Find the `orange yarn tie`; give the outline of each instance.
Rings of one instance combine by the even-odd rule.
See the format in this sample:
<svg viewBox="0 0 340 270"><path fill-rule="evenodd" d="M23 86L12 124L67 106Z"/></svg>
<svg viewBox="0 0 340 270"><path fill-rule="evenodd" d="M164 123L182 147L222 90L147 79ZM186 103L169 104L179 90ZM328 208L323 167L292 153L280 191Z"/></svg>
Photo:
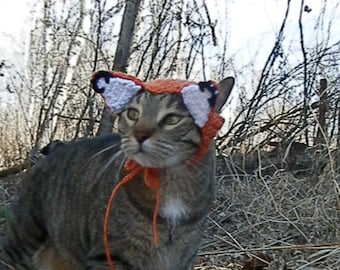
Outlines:
<svg viewBox="0 0 340 270"><path fill-rule="evenodd" d="M115 269L111 256L108 235L108 229L110 212L115 198L120 188L131 180L137 175L144 170L144 181L146 185L149 189L157 189L156 202L154 210L153 219L153 226L154 244L157 245L159 240L158 236L157 223L157 218L160 207L160 182L158 170L153 168L146 168L141 166L137 163L129 159L125 164L125 168L130 172L116 185L111 194L106 210L104 221L104 243L107 261L111 270Z"/></svg>

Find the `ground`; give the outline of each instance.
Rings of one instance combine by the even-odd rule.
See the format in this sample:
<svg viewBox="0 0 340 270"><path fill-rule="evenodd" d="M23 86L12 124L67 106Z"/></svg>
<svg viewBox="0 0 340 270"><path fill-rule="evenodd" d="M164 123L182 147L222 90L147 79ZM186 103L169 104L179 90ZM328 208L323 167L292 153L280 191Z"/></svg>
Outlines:
<svg viewBox="0 0 340 270"><path fill-rule="evenodd" d="M226 164L222 162L219 166L217 178L218 191L215 206L209 216L209 226L197 259L195 270L260 270L264 269L273 270L304 270L327 269L331 270L340 269L340 199L338 191L340 181L338 175L331 170L325 170L324 174L319 176L311 175L296 178L293 174L280 171L271 176L232 174ZM3 236L6 219L6 211L11 200L19 190L20 174L0 179L0 232Z"/></svg>

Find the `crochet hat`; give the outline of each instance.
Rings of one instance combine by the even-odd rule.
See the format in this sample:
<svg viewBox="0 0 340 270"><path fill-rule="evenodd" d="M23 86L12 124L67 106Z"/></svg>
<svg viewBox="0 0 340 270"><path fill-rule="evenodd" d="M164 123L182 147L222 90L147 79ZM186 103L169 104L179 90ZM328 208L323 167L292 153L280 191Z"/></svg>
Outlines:
<svg viewBox="0 0 340 270"><path fill-rule="evenodd" d="M168 93L176 94L182 96L185 105L193 118L195 123L201 130L201 142L199 148L192 158L193 161L202 159L209 149L212 141L215 136L224 123L224 119L216 112L214 108L219 91L216 83L212 81L202 82L196 83L188 81L166 79L144 82L133 76L124 73L113 71L99 71L93 74L91 82L94 90L102 95L106 105L112 112L118 114L123 111L137 93L141 91L147 91L155 95L159 94Z"/></svg>

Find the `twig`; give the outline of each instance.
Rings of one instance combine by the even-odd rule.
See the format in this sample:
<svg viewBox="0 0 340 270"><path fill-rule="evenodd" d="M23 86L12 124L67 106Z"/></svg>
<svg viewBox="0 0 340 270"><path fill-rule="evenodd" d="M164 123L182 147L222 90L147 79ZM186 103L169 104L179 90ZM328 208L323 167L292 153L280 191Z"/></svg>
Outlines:
<svg viewBox="0 0 340 270"><path fill-rule="evenodd" d="M208 251L199 253L199 256L218 255L232 254L239 253L248 253L255 252L281 250L315 250L330 249L334 248L335 250L339 250L340 246L340 242L334 242L334 243L312 244L293 245L285 246L262 247L257 248L237 249L220 250L212 251Z"/></svg>

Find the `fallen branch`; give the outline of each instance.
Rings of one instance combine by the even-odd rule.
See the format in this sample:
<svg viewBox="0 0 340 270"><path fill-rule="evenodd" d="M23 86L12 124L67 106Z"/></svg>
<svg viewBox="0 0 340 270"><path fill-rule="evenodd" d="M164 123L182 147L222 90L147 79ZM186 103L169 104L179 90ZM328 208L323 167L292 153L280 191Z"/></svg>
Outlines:
<svg viewBox="0 0 340 270"><path fill-rule="evenodd" d="M340 247L340 242L336 242L332 243L312 244L293 245L281 246L261 247L257 248L237 249L220 250L210 251L203 252L198 254L200 256L219 255L223 255L233 253L248 253L265 251L282 250L288 250L292 249L299 250L313 250L330 249L334 248L335 249L339 249Z"/></svg>

